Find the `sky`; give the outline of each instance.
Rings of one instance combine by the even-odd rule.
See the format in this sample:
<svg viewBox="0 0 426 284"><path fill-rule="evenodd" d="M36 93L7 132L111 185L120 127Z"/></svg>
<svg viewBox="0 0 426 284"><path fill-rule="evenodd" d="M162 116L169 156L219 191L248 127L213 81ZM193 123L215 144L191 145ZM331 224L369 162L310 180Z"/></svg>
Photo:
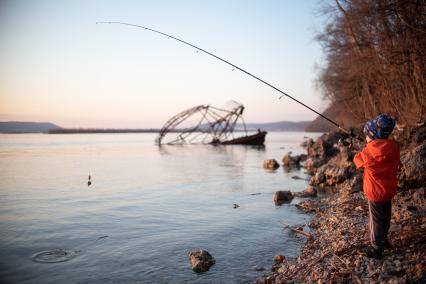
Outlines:
<svg viewBox="0 0 426 284"><path fill-rule="evenodd" d="M278 92L228 65L178 42L145 30L121 25L95 24L99 21L120 21L149 27L180 38L217 55L261 78L317 110L323 110L326 106L315 83L323 55L320 46L315 40L315 32L320 29L319 0L245 1L213 0L207 1L54 0L0 0L0 121L47 121L65 127L140 128L159 128L172 116L195 105L208 104L219 107L232 99L245 105L245 122L265 122L310 120L316 117L314 113L285 97L280 100Z"/></svg>

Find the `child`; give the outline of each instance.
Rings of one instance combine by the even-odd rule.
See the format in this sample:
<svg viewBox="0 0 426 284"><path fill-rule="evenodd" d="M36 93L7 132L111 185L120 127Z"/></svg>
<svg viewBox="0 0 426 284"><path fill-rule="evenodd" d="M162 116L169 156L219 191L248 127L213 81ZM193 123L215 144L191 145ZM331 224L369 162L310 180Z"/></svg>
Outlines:
<svg viewBox="0 0 426 284"><path fill-rule="evenodd" d="M388 139L395 125L395 119L384 114L382 114L377 117L367 122L363 130L366 137L367 144L365 148L354 156L354 163L358 169L364 168L363 185L363 190L368 200L369 208L369 223L370 237L372 244L365 252L368 257L377 258L381 258L383 249L391 247L386 237L390 226L391 214L391 199L396 195L397 179L397 172L400 161L399 151L395 141Z"/></svg>

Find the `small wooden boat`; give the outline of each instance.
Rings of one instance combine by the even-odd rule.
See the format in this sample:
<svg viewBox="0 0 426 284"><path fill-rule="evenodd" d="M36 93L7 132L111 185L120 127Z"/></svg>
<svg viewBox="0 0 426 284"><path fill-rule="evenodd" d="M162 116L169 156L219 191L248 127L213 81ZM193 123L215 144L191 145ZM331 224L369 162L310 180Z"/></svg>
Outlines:
<svg viewBox="0 0 426 284"><path fill-rule="evenodd" d="M259 131L258 133L251 135L241 137L226 141L220 143L218 144L225 145L264 145L265 137L267 133L266 131Z"/></svg>

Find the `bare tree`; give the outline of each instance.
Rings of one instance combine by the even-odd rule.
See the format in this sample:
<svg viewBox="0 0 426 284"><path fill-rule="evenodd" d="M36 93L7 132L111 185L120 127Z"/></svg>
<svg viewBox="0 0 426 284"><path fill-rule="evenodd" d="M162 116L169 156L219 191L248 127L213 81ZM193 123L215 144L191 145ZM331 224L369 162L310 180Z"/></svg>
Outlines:
<svg viewBox="0 0 426 284"><path fill-rule="evenodd" d="M362 122L371 117L383 112L396 116L400 123L412 125L420 121L425 121L426 109L426 0L335 0L326 12L332 20L317 37L326 52L326 63L319 76L319 81L324 91L324 95L331 101L333 106L343 109L357 122Z"/></svg>

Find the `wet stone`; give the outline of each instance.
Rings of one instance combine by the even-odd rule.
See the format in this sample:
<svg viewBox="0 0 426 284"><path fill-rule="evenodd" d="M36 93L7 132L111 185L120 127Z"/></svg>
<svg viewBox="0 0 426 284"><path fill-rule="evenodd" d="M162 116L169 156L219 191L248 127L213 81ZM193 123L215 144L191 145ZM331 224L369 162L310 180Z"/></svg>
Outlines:
<svg viewBox="0 0 426 284"><path fill-rule="evenodd" d="M273 259L274 263L282 263L285 259L286 258L282 255L275 255Z"/></svg>
<svg viewBox="0 0 426 284"><path fill-rule="evenodd" d="M278 162L274 159L268 159L263 162L263 168L269 170L277 170L275 169L279 168L279 166Z"/></svg>
<svg viewBox="0 0 426 284"><path fill-rule="evenodd" d="M280 205L283 203L290 202L294 197L291 191L278 191L274 193L274 197L273 198L274 202L276 205Z"/></svg>
<svg viewBox="0 0 426 284"><path fill-rule="evenodd" d="M211 266L215 264L215 260L211 254L205 250L196 250L198 251L193 251L188 254L188 255L192 268L193 271L198 273L203 272L205 272L209 270Z"/></svg>

